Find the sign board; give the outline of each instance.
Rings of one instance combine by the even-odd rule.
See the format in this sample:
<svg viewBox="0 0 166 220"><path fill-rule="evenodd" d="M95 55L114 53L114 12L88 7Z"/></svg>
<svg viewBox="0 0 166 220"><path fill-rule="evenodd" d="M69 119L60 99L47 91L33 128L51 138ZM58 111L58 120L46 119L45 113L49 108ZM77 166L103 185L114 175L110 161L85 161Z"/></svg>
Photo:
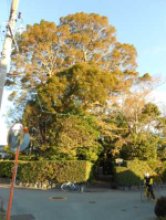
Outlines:
<svg viewBox="0 0 166 220"><path fill-rule="evenodd" d="M117 165L122 165L124 161L125 160L121 158L117 158L116 157L115 162Z"/></svg>

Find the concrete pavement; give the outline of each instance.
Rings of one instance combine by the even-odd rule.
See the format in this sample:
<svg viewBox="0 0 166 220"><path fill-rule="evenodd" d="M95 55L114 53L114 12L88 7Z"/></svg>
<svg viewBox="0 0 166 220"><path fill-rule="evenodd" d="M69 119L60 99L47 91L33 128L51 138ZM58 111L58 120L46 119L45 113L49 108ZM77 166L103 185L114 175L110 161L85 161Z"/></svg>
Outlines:
<svg viewBox="0 0 166 220"><path fill-rule="evenodd" d="M98 189L88 190L88 192L80 193L77 192L67 193L56 190L39 190L19 189L15 189L12 212L12 220L79 220L84 220L82 219L91 220L153 220L155 216L154 215L154 207L155 203L152 201L146 201L142 202L140 198L140 191L124 191L105 189ZM4 200L5 208L7 205L7 201L9 194L9 189L1 188L0 191L0 195ZM160 195L166 195L166 191L162 191Z"/></svg>

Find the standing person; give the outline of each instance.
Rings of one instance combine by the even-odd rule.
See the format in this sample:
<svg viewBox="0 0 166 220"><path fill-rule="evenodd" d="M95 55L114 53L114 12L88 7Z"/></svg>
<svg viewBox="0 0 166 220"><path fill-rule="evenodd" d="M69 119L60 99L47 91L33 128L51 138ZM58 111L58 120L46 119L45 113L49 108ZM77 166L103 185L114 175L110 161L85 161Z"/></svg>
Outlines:
<svg viewBox="0 0 166 220"><path fill-rule="evenodd" d="M153 189L153 182L154 184L152 176L151 177L149 173L145 173L144 180L144 186L146 187L148 194L152 197L150 198L155 199L155 197Z"/></svg>

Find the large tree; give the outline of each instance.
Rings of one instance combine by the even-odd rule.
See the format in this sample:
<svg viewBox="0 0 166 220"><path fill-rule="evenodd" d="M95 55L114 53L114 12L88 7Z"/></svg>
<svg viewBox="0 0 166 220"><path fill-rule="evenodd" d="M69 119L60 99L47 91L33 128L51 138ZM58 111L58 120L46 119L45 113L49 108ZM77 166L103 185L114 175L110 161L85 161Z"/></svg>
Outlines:
<svg viewBox="0 0 166 220"><path fill-rule="evenodd" d="M151 125L154 121L153 117L157 117L155 106L150 105L146 105L145 97L148 91L143 89L138 93L138 89L148 85L152 78L147 74L140 77L136 70L136 51L133 45L119 42L116 37L116 31L114 27L110 25L107 18L96 14L77 13L60 18L59 24L42 20L39 24L28 25L25 31L19 36L18 40L19 54L14 50L12 56L13 60L12 71L18 76L14 82L21 90L16 95L21 97L18 101L19 106L23 106L24 111L23 120L30 127L38 128L38 135L34 137L35 145L45 146L41 149L46 149L46 143L53 147L53 142L48 143L48 136L55 135L58 124L54 123L60 115L86 115L93 114L98 115L98 123L101 133L100 137L105 137L103 144L107 148L118 149L118 152L129 143L128 147L135 143L135 136L139 137L140 131ZM71 121L76 119L71 117L66 119L60 119L68 125ZM45 132L50 129L50 123L55 125L55 131L52 133ZM154 140L150 133L146 128L147 136ZM80 130L80 135L85 132ZM145 136L141 135L143 141ZM149 115L149 111L154 114ZM59 147L61 143L57 142ZM137 146L141 146L138 142ZM72 126L74 132L74 126Z"/></svg>
<svg viewBox="0 0 166 220"><path fill-rule="evenodd" d="M115 28L109 24L107 17L92 13L88 14L84 13L77 13L60 18L60 22L57 26L55 23L42 20L39 24L28 25L25 31L18 38L19 54L17 51L13 51L12 61L13 59L12 71L17 74L17 80L14 80L16 84L19 84L22 89L27 91L25 93L21 92L24 97L21 101L29 99L32 97L27 95L31 90L40 84L44 84L47 80L58 72L74 65L74 64L86 62L90 63L94 63L104 70L111 72L116 73L120 80L126 82L122 85L129 86L130 78L134 78L132 73L135 69L136 65L136 51L133 45L121 43L117 41Z"/></svg>
<svg viewBox="0 0 166 220"><path fill-rule="evenodd" d="M26 106L23 116L23 120L26 125L37 130L37 134L33 135L34 146L41 146L38 148L47 148L46 146L53 148L59 149L59 146L64 149L68 149L69 151L73 148L75 154L84 154L89 152L90 156L86 155L89 159L93 151L100 145L97 141L94 128L93 129L88 125L89 121L86 120L87 116L91 114L96 114L96 106L107 106L106 102L111 92L115 90L118 83L114 75L97 68L93 65L87 64L78 64L53 76L44 85L39 85L36 89L36 94L33 100L30 101ZM80 139L84 140L81 145ZM65 117L59 119L60 115ZM74 148L78 148L77 152ZM97 127L97 122L94 127ZM33 134L33 129L31 133ZM75 140L74 135L76 135ZM76 124L79 123L79 126Z"/></svg>

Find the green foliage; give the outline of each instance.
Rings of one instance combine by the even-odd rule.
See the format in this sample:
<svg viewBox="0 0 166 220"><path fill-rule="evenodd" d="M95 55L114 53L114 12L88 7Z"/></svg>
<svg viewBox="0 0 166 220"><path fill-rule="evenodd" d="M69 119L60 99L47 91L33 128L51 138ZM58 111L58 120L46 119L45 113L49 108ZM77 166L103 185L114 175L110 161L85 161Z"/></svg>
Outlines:
<svg viewBox="0 0 166 220"><path fill-rule="evenodd" d="M115 177L116 183L120 186L125 186L140 185L141 181L141 178L138 176L133 172L129 169L125 167L116 167L115 172L116 170L116 179Z"/></svg>
<svg viewBox="0 0 166 220"><path fill-rule="evenodd" d="M149 172L151 175L155 176L156 174L153 169L151 169L148 165L146 161L140 161L136 159L132 161L127 161L127 167L116 167L115 170L116 174L115 175L116 181L119 185L126 186L138 185L143 184L143 180L145 172Z"/></svg>
<svg viewBox="0 0 166 220"><path fill-rule="evenodd" d="M163 182L166 182L166 162L165 160L162 164L162 166L160 168L159 173Z"/></svg>
<svg viewBox="0 0 166 220"><path fill-rule="evenodd" d="M147 163L152 170L153 168L153 172L154 170L157 174L158 175L160 176L161 175L161 171L164 166L164 163L159 160L153 159L149 159L151 160L147 160Z"/></svg>
<svg viewBox="0 0 166 220"><path fill-rule="evenodd" d="M165 159L166 161L166 138L164 137L165 138L160 138L158 147L157 152L159 158L164 161Z"/></svg>
<svg viewBox="0 0 166 220"><path fill-rule="evenodd" d="M144 81L142 82L147 81L151 81L152 78L150 74L149 73L145 73L143 76L139 77L140 81Z"/></svg>
<svg viewBox="0 0 166 220"><path fill-rule="evenodd" d="M110 92L115 90L118 82L114 74L111 74L108 72L100 70L97 66L90 64L77 64L70 68L62 72L57 73L56 75L49 79L45 85L41 85L38 89L38 93L41 103L45 110L54 113L59 113L78 112L81 110L88 110L92 108L94 103L97 103L101 105L104 105L109 96Z"/></svg>
<svg viewBox="0 0 166 220"><path fill-rule="evenodd" d="M159 116L161 113L157 105L153 103L147 103L144 107L143 112L142 110L142 114L151 116L156 117L154 116Z"/></svg>
<svg viewBox="0 0 166 220"><path fill-rule="evenodd" d="M137 54L133 45L118 42L116 38L116 30L109 22L107 17L92 13L89 14L81 12L60 18L59 26L52 22L42 20L39 24L30 25L29 24L18 40L19 54L13 51L12 57L13 69L16 74L17 72L16 89L10 97L16 97L16 105L24 110L22 119L23 123L30 128L32 137L32 144L35 148L37 157L52 159L85 159L93 162L97 160L102 150L104 149L103 155L111 152L114 157L121 156L126 159L138 158L143 160L160 157L165 158L165 145L160 143L160 151L157 151L160 137L154 134L156 128L165 137L166 129L164 116L161 120L160 112L157 106L152 103L146 103L145 97L149 92L149 86L152 81L150 74L145 73L142 77L135 71ZM93 124L88 121L86 117L93 114L97 120ZM18 92L17 82L22 83L22 92ZM98 141L101 136L103 141ZM18 116L14 113L13 117ZM20 93L21 97L17 97Z"/></svg>
<svg viewBox="0 0 166 220"><path fill-rule="evenodd" d="M49 117L45 116L45 114L41 115L40 118L36 119L34 114L32 117L30 117L31 113L29 112L25 112L24 117L24 121L28 127L34 126L34 122L36 123L35 128L36 128L36 132L34 136L32 134L32 141L35 145L38 150L39 155L48 159L78 159L76 158L92 161L96 161L102 149L101 144L99 144L98 139L100 135L99 130L97 126L96 120L94 117L86 115L57 115Z"/></svg>
<svg viewBox="0 0 166 220"><path fill-rule="evenodd" d="M155 104L149 103L146 104L144 97L138 94L133 94L129 93L131 94L125 100L123 106L119 105L114 105L109 116L102 117L101 130L102 135L104 138L103 145L106 146L109 151L111 150L114 157L121 157L125 159L131 159L138 158L142 160L156 159L158 156L164 158L164 154L165 146L163 140L161 143L161 138L157 132L157 127L159 122L160 116L160 112L158 108Z"/></svg>
<svg viewBox="0 0 166 220"><path fill-rule="evenodd" d="M132 134L129 136L128 137L128 143L122 147L121 154L123 158L127 159L131 159L138 158L143 160L156 159L157 157L157 153L158 139L159 141L158 137L152 134L146 132L142 132L138 134Z"/></svg>
<svg viewBox="0 0 166 220"><path fill-rule="evenodd" d="M149 103L145 104L145 105L140 116L140 121L147 124L152 122L157 121L157 120L161 114L161 113L157 105L152 103ZM158 124L157 122L156 124Z"/></svg>
<svg viewBox="0 0 166 220"><path fill-rule="evenodd" d="M85 160L93 162L97 161L97 160L99 157L100 152L101 154L102 148L99 144L97 146L89 147L81 147L79 148L78 146L76 153L78 160Z"/></svg>
<svg viewBox="0 0 166 220"><path fill-rule="evenodd" d="M136 69L136 50L133 45L121 43L117 41L114 27L109 22L107 17L92 13L82 13L73 14L60 18L59 26L52 22L42 20L39 24L28 25L26 29L21 35L18 40L19 54L14 50L12 56L13 71L18 74L14 93L11 97L15 97L15 104L23 108L25 107L27 100L34 99L30 89L36 90L37 85L44 85L51 78L57 75L57 72L65 70L79 63L95 63L96 67L105 71L117 75L119 82L116 88L117 91L123 91L124 89L132 86L133 78L133 74L130 73ZM97 99L97 96L100 96L100 100L104 101L106 93L99 89L97 94L95 87L104 83L100 82L110 80L105 72L105 79L101 76L97 75L98 80L95 80L94 72L93 70L92 75L89 71L89 82L92 87L90 91L95 90L96 98L93 92L88 94L88 99L92 98L92 102ZM86 80L77 90L79 93L79 98L87 98L82 89L88 90L89 86ZM50 84L48 90L52 88L57 92L57 90L63 90L63 86L56 88ZM56 99L56 105L61 106L61 101L59 98L54 96L54 102ZM18 93L17 83L23 83L21 88L22 92ZM71 97L73 102L77 101L76 97ZM84 82L84 75L80 76ZM27 88L30 91L27 93Z"/></svg>
<svg viewBox="0 0 166 220"><path fill-rule="evenodd" d="M151 174L149 175L155 176L156 174L156 172L148 165L147 161L142 161L137 159L133 159L135 160L127 161L127 167L142 179L143 179L145 172L147 172Z"/></svg>
<svg viewBox="0 0 166 220"><path fill-rule="evenodd" d="M136 160L127 161L127 167L116 167L116 174L118 182L119 183L123 185L124 183L130 185L135 185L133 184L139 185L137 184L143 182L144 174L147 172L154 177L154 182L156 183L166 182L166 163L158 160L149 160L145 161L134 159Z"/></svg>
<svg viewBox="0 0 166 220"><path fill-rule="evenodd" d="M57 118L54 129L56 139L54 139L52 144L56 143L58 153L65 155L63 156L69 158L75 157L76 158L82 155L83 158L92 161L96 161L101 150L101 147L97 140L99 136L99 133L96 127L96 121L91 118L85 117L85 118L77 116L72 115L70 116Z"/></svg>
<svg viewBox="0 0 166 220"><path fill-rule="evenodd" d="M61 183L69 181L78 182L85 182L89 179L91 171L92 164L90 162L84 161L48 161L42 160L44 161L36 161L26 162L28 161L23 162L19 161L18 171L18 175L17 176L18 180L24 183L41 183L47 181L49 181L53 183ZM11 177L11 167L13 166L13 162L11 161L8 161L4 162L0 162L0 177Z"/></svg>
<svg viewBox="0 0 166 220"><path fill-rule="evenodd" d="M95 103L102 105L104 105L111 91L113 91L116 83L115 76L101 70L93 65L87 64L78 64L67 70L62 72L61 72L49 79L45 86L38 86L38 95L35 102L30 102L26 107L23 117L23 121L25 125L32 128L36 128L37 133L32 138L34 145L39 147L45 156L50 159L54 158L63 158L72 159L77 157L92 161L96 161L101 151L101 146L98 141L100 134L95 117L90 116L90 111L95 112ZM42 107L44 112L41 112L41 105ZM47 114L47 112L51 113L53 114Z"/></svg>
<svg viewBox="0 0 166 220"><path fill-rule="evenodd" d="M13 162L9 161L0 161L0 177L5 178L11 178L12 174L11 175L11 170L14 165Z"/></svg>
<svg viewBox="0 0 166 220"><path fill-rule="evenodd" d="M38 162L30 162L25 164L19 168L18 178L23 182L33 182L31 183L38 182L43 182L47 180L56 183L61 183L69 181L78 182L83 182L87 181L90 175L91 168L91 164L87 162L83 161L65 161L61 162L47 161L40 161Z"/></svg>

